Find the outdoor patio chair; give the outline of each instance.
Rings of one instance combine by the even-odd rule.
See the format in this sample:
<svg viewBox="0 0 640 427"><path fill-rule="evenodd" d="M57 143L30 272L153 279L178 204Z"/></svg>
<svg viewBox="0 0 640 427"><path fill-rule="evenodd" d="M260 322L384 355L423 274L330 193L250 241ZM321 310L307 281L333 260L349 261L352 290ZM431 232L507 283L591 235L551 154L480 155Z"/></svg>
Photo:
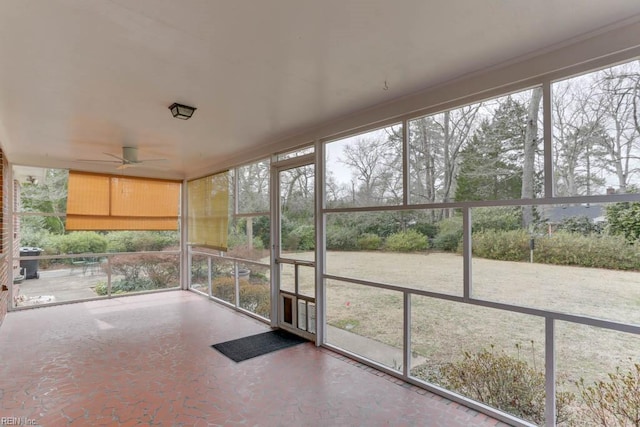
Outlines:
<svg viewBox="0 0 640 427"><path fill-rule="evenodd" d="M85 275L86 275L88 271L92 276L100 267L101 261L98 257L85 257L85 261L83 273Z"/></svg>
<svg viewBox="0 0 640 427"><path fill-rule="evenodd" d="M82 268L83 275L90 273L92 276L97 270L100 267L101 261L98 257L88 256L80 256L82 257L72 258L72 268L70 274L73 274L75 268Z"/></svg>
<svg viewBox="0 0 640 427"><path fill-rule="evenodd" d="M72 275L74 272L76 268L82 268L83 272L84 275L85 273L85 266L86 262L84 257L80 257L76 258L71 258L71 269L69 274Z"/></svg>

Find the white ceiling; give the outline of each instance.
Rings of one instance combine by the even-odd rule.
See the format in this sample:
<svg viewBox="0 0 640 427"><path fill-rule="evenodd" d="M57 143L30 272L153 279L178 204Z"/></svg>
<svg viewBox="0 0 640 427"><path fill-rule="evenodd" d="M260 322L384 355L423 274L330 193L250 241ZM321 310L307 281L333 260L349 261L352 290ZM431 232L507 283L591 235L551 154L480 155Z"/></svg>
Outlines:
<svg viewBox="0 0 640 427"><path fill-rule="evenodd" d="M98 164L76 163L74 159L110 159L104 153L120 154L122 146L139 147L139 158L169 158L149 169L141 168L136 173L152 176L189 177L192 173L227 161L340 117L563 42L640 14L640 0L449 0L445 1L395 0L0 0L0 145L13 163L102 170ZM198 107L192 120L173 120L167 107L175 101Z"/></svg>

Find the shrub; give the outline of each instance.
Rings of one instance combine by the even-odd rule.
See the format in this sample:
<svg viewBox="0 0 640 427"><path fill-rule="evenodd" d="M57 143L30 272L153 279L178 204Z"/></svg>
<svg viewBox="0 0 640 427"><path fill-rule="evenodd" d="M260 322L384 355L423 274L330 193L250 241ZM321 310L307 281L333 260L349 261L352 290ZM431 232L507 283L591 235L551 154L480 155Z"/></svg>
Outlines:
<svg viewBox="0 0 640 427"><path fill-rule="evenodd" d="M262 247L267 249L270 245L270 217L268 216L253 217L253 232L254 236L262 241ZM254 238L254 240L254 246L256 243Z"/></svg>
<svg viewBox="0 0 640 427"><path fill-rule="evenodd" d="M550 236L535 237L534 262L547 264L564 265L622 270L640 270L640 247L636 244L630 244L621 236L592 235L588 236L563 232L557 232ZM473 243L472 247L474 256L505 261L529 261L530 253L529 245L530 235L523 230L501 232L490 230L473 234Z"/></svg>
<svg viewBox="0 0 640 427"><path fill-rule="evenodd" d="M314 227L310 225L300 225L293 229L285 238L285 247L291 250L307 251L315 249L315 234Z"/></svg>
<svg viewBox="0 0 640 427"><path fill-rule="evenodd" d="M108 242L108 252L129 252L152 251L160 251L166 248L179 245L179 237L176 232L160 231L114 231L109 233L105 236Z"/></svg>
<svg viewBox="0 0 640 427"><path fill-rule="evenodd" d="M374 234L370 233L365 233L357 239L357 245L358 249L365 250L378 250L382 245L382 239L378 236Z"/></svg>
<svg viewBox="0 0 640 427"><path fill-rule="evenodd" d="M228 236L227 245L229 249L234 249L240 247L249 247L248 242L247 236L243 234L231 233ZM264 244L261 238L253 237L252 244L254 249L264 249Z"/></svg>
<svg viewBox="0 0 640 427"><path fill-rule="evenodd" d="M53 234L45 228L44 219L43 217L31 216L26 216L20 219L20 246L35 247L40 247L46 250L47 248L48 238Z"/></svg>
<svg viewBox="0 0 640 427"><path fill-rule="evenodd" d="M473 399L537 424L544 424L545 398L545 379L544 374L529 366L527 362L508 355L503 352L498 353L484 349L473 354L466 352L461 360L444 364L440 369L440 380L443 386ZM570 415L569 408L575 397L571 392L556 392L556 414L558 423L567 421Z"/></svg>
<svg viewBox="0 0 640 427"><path fill-rule="evenodd" d="M132 292L138 292L142 291L155 289L150 284L150 282L140 280L136 281L116 280L112 284L112 295L120 294ZM97 294L101 296L108 294L107 283L105 282L99 282L94 289Z"/></svg>
<svg viewBox="0 0 640 427"><path fill-rule="evenodd" d="M357 240L358 242L358 232L354 229L341 226L329 226L327 229L326 240L327 250L354 250L358 249Z"/></svg>
<svg viewBox="0 0 640 427"><path fill-rule="evenodd" d="M123 277L117 279L112 282L112 293L114 294L166 288L176 286L179 282L179 261L177 257L173 255L161 255L139 254L141 255L114 256L110 262L111 269L114 275Z"/></svg>
<svg viewBox="0 0 640 427"><path fill-rule="evenodd" d="M263 284L256 284L246 281L240 285L240 307L254 313L266 318L270 318L270 287Z"/></svg>
<svg viewBox="0 0 640 427"><path fill-rule="evenodd" d="M430 238L434 238L438 233L438 226L430 222L416 222L416 224L412 226L412 230L413 229Z"/></svg>
<svg viewBox="0 0 640 427"><path fill-rule="evenodd" d="M50 235L48 239L48 251L59 254L102 253L107 251L107 241L105 237L95 232L85 231L79 231L61 235Z"/></svg>
<svg viewBox="0 0 640 427"><path fill-rule="evenodd" d="M455 232L462 233L463 225L461 216L453 216L453 217L442 219L438 224L438 233L446 233Z"/></svg>
<svg viewBox="0 0 640 427"><path fill-rule="evenodd" d="M231 249L236 247L241 246L247 243L247 238L241 234L237 233L236 233L232 230L229 231L227 238L227 245L228 249Z"/></svg>
<svg viewBox="0 0 640 427"><path fill-rule="evenodd" d="M350 225L357 229L359 234L370 233L383 237L387 237L394 233L401 231L402 224L406 222L403 220L404 212L397 212L390 211L386 212L364 212L350 216L354 222Z"/></svg>
<svg viewBox="0 0 640 427"><path fill-rule="evenodd" d="M439 232L433 240L433 246L437 249L450 252L456 252L462 239L462 217L453 217L442 220L438 225Z"/></svg>
<svg viewBox="0 0 640 427"><path fill-rule="evenodd" d="M585 267L614 269L619 270L639 270L640 266L639 248L637 244L628 244L622 236L584 236L566 233L556 233L550 236L536 240L536 248L534 254L534 262L562 265L573 265Z"/></svg>
<svg viewBox="0 0 640 427"><path fill-rule="evenodd" d="M270 288L268 284L256 283L242 279L239 280L240 307L263 317L270 318ZM235 281L234 277L221 277L216 279L212 283L212 290L214 296L229 302L234 303L235 299Z"/></svg>
<svg viewBox="0 0 640 427"><path fill-rule="evenodd" d="M604 426L640 426L640 364L636 362L628 372L622 372L618 366L614 373L608 374L609 381L596 381L593 385L587 386L582 378L576 385L586 406L585 415L595 423Z"/></svg>
<svg viewBox="0 0 640 427"><path fill-rule="evenodd" d="M107 285L107 283L103 281L96 283L94 290L96 293L96 294L101 296L106 295L108 294Z"/></svg>
<svg viewBox="0 0 640 427"><path fill-rule="evenodd" d="M99 253L107 252L107 241L104 236L93 231L76 231L68 234L47 234L40 242L44 251L43 255L74 254ZM43 269L51 268L57 265L60 266L71 265L71 259L46 259L40 260L38 265Z"/></svg>
<svg viewBox="0 0 640 427"><path fill-rule="evenodd" d="M606 216L609 229L609 232L614 235L621 235L630 241L637 241L640 237L640 202L622 202L606 206Z"/></svg>
<svg viewBox="0 0 640 427"><path fill-rule="evenodd" d="M428 249L428 241L427 237L414 230L407 230L409 231L395 233L391 235L386 239L385 248L391 251L400 252L410 252Z"/></svg>
<svg viewBox="0 0 640 427"><path fill-rule="evenodd" d="M436 237L433 241L433 245L436 249L448 252L456 252L461 245L462 236L462 232L450 232L446 233L442 233L436 236Z"/></svg>
<svg viewBox="0 0 640 427"><path fill-rule="evenodd" d="M529 259L530 255L530 250L529 246L530 236L525 230L504 231L488 230L474 233L472 239L472 247L473 255L484 258L506 261L524 261Z"/></svg>
<svg viewBox="0 0 640 427"><path fill-rule="evenodd" d="M270 216L258 216L256 217L243 217L237 218L229 223L228 244L229 249L238 246L248 244L247 237L247 226L250 221L252 225L253 246L258 249L263 249L270 246ZM283 219L283 231L285 234L289 232L291 228L286 220L287 219Z"/></svg>
<svg viewBox="0 0 640 427"><path fill-rule="evenodd" d="M233 303L235 302L235 281L234 277L220 277L212 280L212 295L225 301Z"/></svg>
<svg viewBox="0 0 640 427"><path fill-rule="evenodd" d="M579 234L584 236L588 236L592 234L600 234L602 231L602 225L598 223L595 223L586 216L582 215L574 216L563 218L559 224L558 223L557 231L563 231L569 233Z"/></svg>
<svg viewBox="0 0 640 427"><path fill-rule="evenodd" d="M514 207L506 206L504 207L492 207L473 209L472 218L472 228L473 232L490 230L501 231L506 231L517 230L521 228L522 220L522 211L521 207Z"/></svg>

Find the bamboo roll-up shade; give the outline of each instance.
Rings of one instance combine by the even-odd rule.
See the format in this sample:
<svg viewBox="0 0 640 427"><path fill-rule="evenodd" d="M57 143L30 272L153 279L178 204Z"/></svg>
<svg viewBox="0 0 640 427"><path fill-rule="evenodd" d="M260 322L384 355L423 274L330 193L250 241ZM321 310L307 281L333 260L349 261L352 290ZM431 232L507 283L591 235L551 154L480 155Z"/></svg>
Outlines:
<svg viewBox="0 0 640 427"><path fill-rule="evenodd" d="M188 214L188 243L195 246L209 247L223 251L227 251L227 245L229 213L229 172L225 172L190 181L187 186Z"/></svg>
<svg viewBox="0 0 640 427"><path fill-rule="evenodd" d="M155 179L96 174L74 171L70 171L68 183L67 210L66 228L68 231L79 230L177 230L180 200L180 182Z"/></svg>
<svg viewBox="0 0 640 427"><path fill-rule="evenodd" d="M71 171L70 170L68 180L67 209L67 215L79 215L110 216L110 178L106 175L100 175L84 174Z"/></svg>
<svg viewBox="0 0 640 427"><path fill-rule="evenodd" d="M125 177L111 177L112 195L112 216L116 216L137 217L141 216L148 217L177 217L178 213L180 192L180 183L156 180Z"/></svg>

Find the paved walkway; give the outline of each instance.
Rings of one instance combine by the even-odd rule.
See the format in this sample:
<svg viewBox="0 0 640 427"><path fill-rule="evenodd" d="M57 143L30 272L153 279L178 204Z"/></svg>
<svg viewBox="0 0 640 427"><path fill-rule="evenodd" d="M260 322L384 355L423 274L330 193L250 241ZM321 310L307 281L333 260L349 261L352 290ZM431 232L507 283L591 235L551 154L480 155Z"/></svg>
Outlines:
<svg viewBox="0 0 640 427"><path fill-rule="evenodd" d="M95 268L85 269L82 266L71 269L39 270L39 279L26 279L18 284L14 284L14 295L19 306L24 306L57 302L79 300L98 297L93 289L98 282L107 282L107 275L100 269Z"/></svg>
<svg viewBox="0 0 640 427"><path fill-rule="evenodd" d="M44 426L130 426L138 425L183 426L235 425L258 426L503 426L496 420L310 343L278 351L236 364L211 348L212 344L266 331L266 325L191 292L176 291L88 302L9 313L0 329L0 415L25 420Z"/></svg>
<svg viewBox="0 0 640 427"><path fill-rule="evenodd" d="M341 348L393 369L402 370L403 356L402 350L370 338L361 336L333 326L328 325L327 336L328 343L336 347ZM414 367L420 365L427 360L421 356L412 356L411 362L410 366Z"/></svg>

